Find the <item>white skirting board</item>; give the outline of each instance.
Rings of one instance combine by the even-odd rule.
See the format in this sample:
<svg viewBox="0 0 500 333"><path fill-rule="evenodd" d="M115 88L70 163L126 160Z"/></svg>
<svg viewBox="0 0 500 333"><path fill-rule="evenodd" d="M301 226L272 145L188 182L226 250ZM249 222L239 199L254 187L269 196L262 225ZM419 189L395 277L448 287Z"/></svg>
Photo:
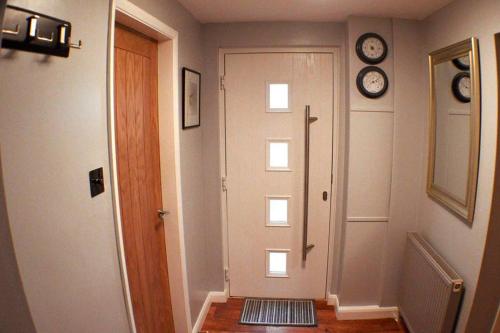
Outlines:
<svg viewBox="0 0 500 333"><path fill-rule="evenodd" d="M381 307L377 305L363 306L340 306L339 301L337 295L329 294L327 300L327 304L335 306L336 316L338 320L353 320L372 319L393 318L397 320L399 319L399 311L398 307Z"/></svg>
<svg viewBox="0 0 500 333"><path fill-rule="evenodd" d="M327 304L335 306L336 316L338 320L353 320L374 319L393 318L397 320L399 317L399 311L398 307L381 307L376 305L364 306L340 306L337 295L329 294L327 300ZM224 291L213 291L209 292L201 309L197 319L192 329L192 333L199 333L202 327L209 310L212 303L225 303L229 297L228 294L228 290Z"/></svg>
<svg viewBox="0 0 500 333"><path fill-rule="evenodd" d="M209 310L212 303L226 303L228 298L228 290L223 291L213 291L209 292L206 298L195 323L192 329L192 333L199 333L202 328L204 322Z"/></svg>

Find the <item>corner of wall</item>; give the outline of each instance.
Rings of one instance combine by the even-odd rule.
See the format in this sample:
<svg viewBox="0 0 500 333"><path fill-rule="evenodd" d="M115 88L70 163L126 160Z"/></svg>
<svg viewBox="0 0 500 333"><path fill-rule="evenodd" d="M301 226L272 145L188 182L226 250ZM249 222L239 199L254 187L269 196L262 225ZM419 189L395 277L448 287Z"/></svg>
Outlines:
<svg viewBox="0 0 500 333"><path fill-rule="evenodd" d="M36 333L36 332L26 298L17 263L9 225L3 179L1 155L0 150L0 267L2 267L2 274L0 274L0 313L0 332Z"/></svg>

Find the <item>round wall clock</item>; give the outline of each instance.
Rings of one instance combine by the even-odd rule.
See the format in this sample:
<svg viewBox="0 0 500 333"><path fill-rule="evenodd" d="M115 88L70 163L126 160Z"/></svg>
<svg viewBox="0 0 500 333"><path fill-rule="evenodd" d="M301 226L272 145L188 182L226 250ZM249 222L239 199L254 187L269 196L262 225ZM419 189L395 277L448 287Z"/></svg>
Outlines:
<svg viewBox="0 0 500 333"><path fill-rule="evenodd" d="M385 94L388 88L389 84L387 76L385 72L381 69L375 66L367 66L358 73L356 81L357 87L361 94L369 98L378 98Z"/></svg>
<svg viewBox="0 0 500 333"><path fill-rule="evenodd" d="M471 99L471 85L470 74L467 72L461 72L456 74L452 82L452 91L454 95L460 102L465 103L469 103Z"/></svg>
<svg viewBox="0 0 500 333"><path fill-rule="evenodd" d="M453 59L452 61L453 63L458 69L463 70L469 70L470 68L470 63L469 56L464 56L462 57Z"/></svg>
<svg viewBox="0 0 500 333"><path fill-rule="evenodd" d="M356 43L356 52L359 58L364 62L368 64L377 64L381 62L386 58L388 50L387 45L384 39L379 35L375 33L365 33L359 37Z"/></svg>

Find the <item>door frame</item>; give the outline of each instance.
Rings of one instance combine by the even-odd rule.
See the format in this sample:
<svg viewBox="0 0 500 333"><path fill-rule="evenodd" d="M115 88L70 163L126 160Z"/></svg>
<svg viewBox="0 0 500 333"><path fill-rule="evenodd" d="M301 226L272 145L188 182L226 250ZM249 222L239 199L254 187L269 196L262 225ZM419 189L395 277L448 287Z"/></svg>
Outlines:
<svg viewBox="0 0 500 333"><path fill-rule="evenodd" d="M180 162L179 106L178 45L178 32L152 15L127 0L111 0L110 5L110 12L108 40L107 82L108 102L107 108L108 130L108 139L111 181L111 187L118 257L123 288L124 299L131 332L136 333L136 329L126 265L119 196L116 145L114 84L114 52L115 24L119 23L156 40L158 44L158 105L161 187L163 208L171 213L166 217L164 225L172 308L176 332L191 332L192 328L187 279L186 260L184 238Z"/></svg>
<svg viewBox="0 0 500 333"><path fill-rule="evenodd" d="M226 296L229 296L229 256L228 239L227 192L224 190L227 173L226 146L225 91L223 88L225 71L225 56L231 54L274 53L329 53L333 55L333 121L332 128L333 132L332 139L332 184L329 227L329 236L327 260L327 272L325 294L325 300L331 295L332 281L334 274L333 268L336 260L334 250L334 242L336 230L336 222L339 211L342 209L342 192L339 188L339 176L344 169L339 164L343 152L341 144L341 117L340 113L341 101L341 88L340 84L341 72L341 47L332 46L330 47L274 47L252 48L219 48L218 68L219 90L219 107L218 111L219 121L219 171L223 190L221 192L221 212L222 228L223 262L225 273L224 289Z"/></svg>

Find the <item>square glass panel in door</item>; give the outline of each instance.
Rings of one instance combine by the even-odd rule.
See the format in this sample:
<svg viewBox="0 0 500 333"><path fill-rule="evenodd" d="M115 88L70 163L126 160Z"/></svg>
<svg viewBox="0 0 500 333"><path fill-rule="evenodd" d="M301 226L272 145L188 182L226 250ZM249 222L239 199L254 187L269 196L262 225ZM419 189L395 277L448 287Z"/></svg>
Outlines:
<svg viewBox="0 0 500 333"><path fill-rule="evenodd" d="M286 227L290 226L289 221L289 202L290 196L266 196L266 225L269 226Z"/></svg>
<svg viewBox="0 0 500 333"><path fill-rule="evenodd" d="M267 269L266 276L269 277L288 277L287 266L287 259L289 250L277 250L270 249L266 250L267 256L266 260L268 265L266 265Z"/></svg>
<svg viewBox="0 0 500 333"><path fill-rule="evenodd" d="M266 149L267 157L266 159L267 163L267 170L272 171L290 171L289 162L290 139L267 139L267 145Z"/></svg>
<svg viewBox="0 0 500 333"><path fill-rule="evenodd" d="M268 83L267 88L267 112L290 112L289 107L289 83Z"/></svg>

